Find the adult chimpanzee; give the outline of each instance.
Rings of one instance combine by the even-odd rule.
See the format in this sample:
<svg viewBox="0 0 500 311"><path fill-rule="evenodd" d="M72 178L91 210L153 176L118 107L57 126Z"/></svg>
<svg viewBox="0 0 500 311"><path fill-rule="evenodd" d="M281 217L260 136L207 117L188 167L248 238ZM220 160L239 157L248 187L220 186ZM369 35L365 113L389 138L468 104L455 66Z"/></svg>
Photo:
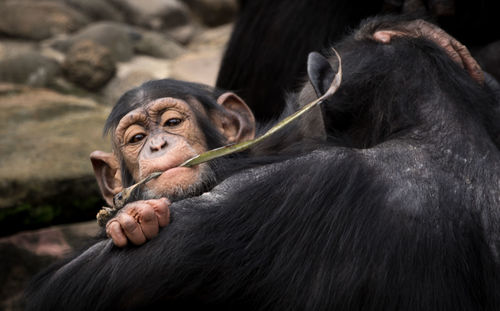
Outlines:
<svg viewBox="0 0 500 311"><path fill-rule="evenodd" d="M329 141L320 143L297 141L296 151L264 156L238 156L211 165L215 173L225 179L208 193L173 203L170 207L172 221L157 237L140 247L115 248L111 241L102 241L67 262L54 266L38 278L31 287L27 309L126 310L201 307L211 309L272 310L497 310L500 306L498 251L499 246L500 154L491 137L497 134L493 97L489 90L472 79L435 44L422 38L392 38L390 45L374 41L372 37L375 31L388 28L399 29L388 20L378 19L367 23L357 33L337 46L342 57L344 77L340 90L324 105L323 114ZM178 98L170 102L201 100L200 93L215 99L220 97L203 88L194 91L194 96L183 94L181 84L174 84L176 93L161 92L164 82L134 91L116 108L113 120L120 120L130 111L148 101L152 110L135 118L145 128L152 129L169 120L155 104L163 102L155 96ZM316 53L309 58L311 86L321 94L334 76L328 62ZM183 110L189 118L176 116L172 119L192 120L201 127L204 111L197 111L198 103ZM128 143L140 145L154 130L129 136ZM310 96L310 85L300 94L289 98L291 105ZM134 179L141 170L141 163L129 163L124 160ZM188 180L200 171L184 172ZM177 142L198 140L178 136ZM238 165L245 166L236 173L229 172ZM287 134L294 135L294 128L289 128ZM284 135L272 139L279 142Z"/></svg>
<svg viewBox="0 0 500 311"><path fill-rule="evenodd" d="M470 46L481 46L500 39L500 20L497 16L496 2L487 0L468 1L464 0L288 0L240 0L240 12L222 62L216 86L221 88L235 90L247 103L255 114L257 120L268 120L280 114L285 104L283 92L297 89L302 83L302 78L305 74L307 54L312 51L321 49L348 33L363 19L381 13L411 13L432 16L438 24L464 44Z"/></svg>

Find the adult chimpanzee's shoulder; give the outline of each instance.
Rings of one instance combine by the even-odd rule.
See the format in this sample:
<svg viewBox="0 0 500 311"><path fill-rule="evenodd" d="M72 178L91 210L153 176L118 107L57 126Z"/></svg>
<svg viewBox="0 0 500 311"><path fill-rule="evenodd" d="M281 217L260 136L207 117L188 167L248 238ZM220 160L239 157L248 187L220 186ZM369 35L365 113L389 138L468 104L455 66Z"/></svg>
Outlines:
<svg viewBox="0 0 500 311"><path fill-rule="evenodd" d="M411 214L415 216L426 212L426 207L433 207L438 205L439 179L440 169L424 146L396 140L386 142L371 148L360 150L362 156L363 162L375 172L373 182L387 185L386 189L388 189L385 199L384 206L399 213L403 212Z"/></svg>
<svg viewBox="0 0 500 311"><path fill-rule="evenodd" d="M226 178L219 184L210 191L196 198L190 198L181 202L177 202L176 205L182 204L192 206L196 206L205 201L210 202L223 199L232 200L232 196L239 196L250 191L259 192L256 189L273 187L273 191L281 187L284 192L292 192L290 187L296 187L298 191L303 185L299 182L303 180L309 184L316 183L320 183L324 180L331 179L325 175L335 174L334 167L359 166L364 164L357 162L358 152L349 148L323 146L309 152L293 156L285 156L280 160L275 159L272 163L260 165L242 170ZM192 204L195 200L197 204ZM316 190L321 191L320 187Z"/></svg>

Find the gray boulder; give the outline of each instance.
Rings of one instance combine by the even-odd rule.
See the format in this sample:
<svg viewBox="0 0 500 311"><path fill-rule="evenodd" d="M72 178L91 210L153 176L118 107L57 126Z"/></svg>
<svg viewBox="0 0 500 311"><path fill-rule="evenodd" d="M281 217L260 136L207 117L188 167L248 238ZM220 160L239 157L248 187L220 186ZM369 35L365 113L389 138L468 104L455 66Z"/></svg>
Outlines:
<svg viewBox="0 0 500 311"><path fill-rule="evenodd" d="M38 2L10 0L4 2L0 2L0 32L10 36L38 40L45 39L57 34L74 32L88 23L88 18L63 3L47 1L36 1Z"/></svg>
<svg viewBox="0 0 500 311"><path fill-rule="evenodd" d="M37 52L38 48L36 42L31 41L27 40L4 39L0 41L0 60L8 59L16 56L30 52Z"/></svg>
<svg viewBox="0 0 500 311"><path fill-rule="evenodd" d="M120 11L107 1L99 0L66 0L67 4L83 13L87 16L95 20L105 20L121 22L125 20L123 12Z"/></svg>
<svg viewBox="0 0 500 311"><path fill-rule="evenodd" d="M76 42L84 40L90 40L109 49L114 58L118 61L123 62L130 60L136 53L165 58L174 58L181 54L184 50L175 40L156 32L146 30L120 23L112 22L98 22L92 24L70 37L64 36L51 40L46 44L58 50L65 52Z"/></svg>
<svg viewBox="0 0 500 311"><path fill-rule="evenodd" d="M138 86L147 81L155 79L155 78L150 72L139 70L141 71L132 71L128 73L121 77L116 77L112 80L108 84L103 91L104 96L107 104L111 106L115 104L122 95L127 91Z"/></svg>
<svg viewBox="0 0 500 311"><path fill-rule="evenodd" d="M143 0L139 1L133 0L109 0L116 6L125 11L128 17L128 20L137 25L156 30L161 30L173 28L185 25L190 23L189 9L185 4L176 0Z"/></svg>
<svg viewBox="0 0 500 311"><path fill-rule="evenodd" d="M141 38L140 32L125 24L113 22L97 22L85 27L75 34L69 37L57 38L50 44L56 49L65 52L75 43L79 41L88 40L92 41L108 49L117 61L128 61L134 54L134 49L135 45Z"/></svg>
<svg viewBox="0 0 500 311"><path fill-rule="evenodd" d="M171 78L201 83L213 86L215 85L218 70L221 60L221 50L215 49L208 49L206 50L198 51L187 53L173 61L172 68Z"/></svg>
<svg viewBox="0 0 500 311"><path fill-rule="evenodd" d="M92 209L91 215L95 213L95 204L100 204L99 194L88 155L94 150L109 150L109 142L102 137L102 129L109 110L91 99L60 94L47 89L24 87L0 83L0 146L0 200L0 233L10 227L38 225L58 219L62 221L61 217L80 213L91 205ZM23 223L16 224L13 219L18 219ZM17 214L24 216L19 218Z"/></svg>
<svg viewBox="0 0 500 311"><path fill-rule="evenodd" d="M137 56L129 62L118 64L118 68L117 73L113 79L109 82L103 90L103 94L106 100L109 105L114 105L121 95L127 91L142 84L147 81L155 79L163 79L170 76L170 72L171 62L167 60L155 58L147 56Z"/></svg>
<svg viewBox="0 0 500 311"><path fill-rule="evenodd" d="M66 55L66 58L63 64L64 73L68 80L89 90L96 90L104 86L113 76L116 70L116 65L114 57L108 49L95 42L88 40L83 40L75 43L70 49Z"/></svg>
<svg viewBox="0 0 500 311"><path fill-rule="evenodd" d="M185 52L185 49L181 46L175 41L164 36L156 32L150 31L141 31L141 37L135 44L135 50L137 53L152 56L154 57L170 59L175 58Z"/></svg>
<svg viewBox="0 0 500 311"><path fill-rule="evenodd" d="M50 85L60 72L60 65L54 60L44 56L37 52L27 52L16 56L12 56L3 60L0 60L0 81L22 84L33 86L46 86Z"/></svg>
<svg viewBox="0 0 500 311"><path fill-rule="evenodd" d="M187 4L199 20L204 24L211 27L217 26L228 23L234 20L235 17L238 10L238 5L236 0L183 0L183 2Z"/></svg>
<svg viewBox="0 0 500 311"><path fill-rule="evenodd" d="M46 3L49 2L61 4L67 7L74 9L88 18L92 20L105 20L122 22L125 21L124 13L114 6L110 1L104 0L41 0ZM41 2L40 0L20 0L24 2L28 2L31 4L35 4ZM0 2L13 1L15 0L0 0Z"/></svg>
<svg viewBox="0 0 500 311"><path fill-rule="evenodd" d="M177 79L202 83L214 86L225 45L230 35L231 25L226 25L208 29L195 36L189 46L189 52L185 53L181 56L172 61L170 77Z"/></svg>
<svg viewBox="0 0 500 311"><path fill-rule="evenodd" d="M170 37L181 44L185 45L189 44L192 39L196 34L199 29L199 27L194 25L195 24L186 24L188 25L181 26L166 30L165 33Z"/></svg>
<svg viewBox="0 0 500 311"><path fill-rule="evenodd" d="M71 251L79 249L85 245L91 237L97 235L98 229L95 221L87 222L47 228L36 231L31 231L19 233L8 237L0 238L0 282L3 286L0 289L0 310L24 310L22 295L24 289L32 277L39 271Z"/></svg>

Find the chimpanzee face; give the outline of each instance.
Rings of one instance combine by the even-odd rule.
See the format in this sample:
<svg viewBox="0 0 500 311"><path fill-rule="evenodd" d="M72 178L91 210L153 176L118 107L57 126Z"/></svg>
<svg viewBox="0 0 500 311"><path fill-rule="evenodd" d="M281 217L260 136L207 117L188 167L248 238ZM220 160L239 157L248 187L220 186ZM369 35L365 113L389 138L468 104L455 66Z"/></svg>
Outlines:
<svg viewBox="0 0 500 311"><path fill-rule="evenodd" d="M213 185L215 177L208 164L204 163L191 167L178 167L185 161L212 148L229 143L235 143L253 138L255 134L255 120L252 113L243 101L233 93L227 92L217 96L206 87L179 81L167 80L150 81L142 86L126 93L113 109L107 122L106 127L112 135L113 145L113 153L95 151L90 155L96 178L104 198L109 205L113 206L113 197L123 189L155 172L163 172L160 176L141 187L140 199L148 199L166 197L173 201L202 193Z"/></svg>
<svg viewBox="0 0 500 311"><path fill-rule="evenodd" d="M150 196L174 196L178 192L196 186L200 180L205 180L208 168L207 163L192 167L177 167L190 158L207 150L206 140L197 122L196 116L204 113L203 107L194 99L188 103L181 99L166 97L154 100L144 106L131 111L121 119L115 131L114 143L122 157L122 162L136 181L143 179L153 172L163 171L164 173L154 180L147 183L147 190Z"/></svg>

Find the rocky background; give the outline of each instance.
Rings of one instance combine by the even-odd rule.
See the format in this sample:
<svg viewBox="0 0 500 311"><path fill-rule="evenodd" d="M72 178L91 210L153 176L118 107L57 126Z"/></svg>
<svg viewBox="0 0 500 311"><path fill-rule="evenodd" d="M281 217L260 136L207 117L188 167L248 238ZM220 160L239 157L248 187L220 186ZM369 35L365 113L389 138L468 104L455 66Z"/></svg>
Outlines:
<svg viewBox="0 0 500 311"><path fill-rule="evenodd" d="M78 248L98 231L94 218L97 211L104 203L99 194L88 156L95 149L110 151L110 142L102 136L102 126L112 106L123 92L148 80L171 77L214 85L221 56L231 30L231 23L237 11L236 0L0 0L0 310L22 310L22 291L31 276L55 260Z"/></svg>

